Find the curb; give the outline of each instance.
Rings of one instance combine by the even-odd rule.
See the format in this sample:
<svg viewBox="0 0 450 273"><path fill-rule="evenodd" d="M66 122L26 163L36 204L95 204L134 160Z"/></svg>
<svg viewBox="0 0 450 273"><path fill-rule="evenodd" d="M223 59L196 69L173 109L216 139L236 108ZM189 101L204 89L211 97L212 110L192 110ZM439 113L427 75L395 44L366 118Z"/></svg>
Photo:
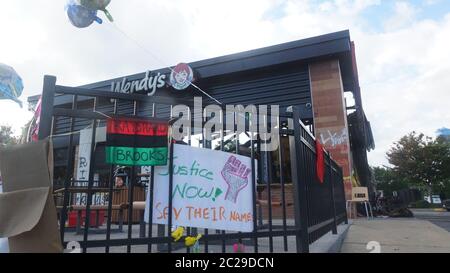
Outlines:
<svg viewBox="0 0 450 273"><path fill-rule="evenodd" d="M352 225L352 221L349 219L347 224L342 224L338 226L338 234L334 235L330 232L321 237L319 240L310 245L310 253L339 253L350 226Z"/></svg>
<svg viewBox="0 0 450 273"><path fill-rule="evenodd" d="M343 243L346 237L347 237L348 231L353 222L349 219L347 225L345 225L345 229L335 242L329 249L327 253L340 253Z"/></svg>

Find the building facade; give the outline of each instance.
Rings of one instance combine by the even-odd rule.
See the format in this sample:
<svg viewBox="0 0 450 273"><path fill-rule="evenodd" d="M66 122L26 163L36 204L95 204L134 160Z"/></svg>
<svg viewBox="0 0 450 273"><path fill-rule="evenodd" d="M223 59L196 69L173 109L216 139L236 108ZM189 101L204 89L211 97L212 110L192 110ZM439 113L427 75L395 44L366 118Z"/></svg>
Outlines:
<svg viewBox="0 0 450 273"><path fill-rule="evenodd" d="M350 37L349 30L324 35L244 52L190 63L188 65L192 69L196 88L191 86L184 90L177 90L169 84L171 69L165 68L103 81L82 86L87 89L129 93L131 89L138 90L140 84L147 87L143 95L155 95L166 98L191 99L195 96L202 96L204 105L215 102L212 97L223 104L260 105L279 105L282 110L292 105L300 108L302 122L310 127L312 132L331 154L332 158L337 161L343 169L347 199L351 198L352 185L366 186L370 187L371 175L366 152L375 147L370 126L363 109L355 55L355 46ZM55 158L55 179L64 178L67 140L62 137L54 140ZM89 121L80 119L75 121L74 127L70 128L69 118L54 118L52 131L52 135L62 135L81 130L89 125ZM164 106L144 103L137 108L137 116L149 117L154 114L161 118L169 118L171 110L170 104ZM104 139L101 138L101 126L98 132L95 163L99 180L108 173L109 167L104 164ZM96 102L95 110L104 114L112 113L114 105L110 100L105 99ZM117 106L118 114L132 114L136 108L130 103L118 101ZM55 96L54 105L63 108L70 108L72 101L71 96ZM92 109L94 104L92 100L79 98L77 109ZM78 161L83 151L82 135L75 135L79 144L76 148ZM38 101L39 95L27 98L31 104ZM280 174L275 169L271 180L276 181ZM198 90L204 90L209 96Z"/></svg>

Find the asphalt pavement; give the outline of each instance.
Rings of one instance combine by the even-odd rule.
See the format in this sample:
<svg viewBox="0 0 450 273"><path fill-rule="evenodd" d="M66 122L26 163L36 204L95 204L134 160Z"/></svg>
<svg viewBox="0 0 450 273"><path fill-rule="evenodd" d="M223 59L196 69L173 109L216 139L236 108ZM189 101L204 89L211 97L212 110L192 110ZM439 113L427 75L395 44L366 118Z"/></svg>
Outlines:
<svg viewBox="0 0 450 273"><path fill-rule="evenodd" d="M423 220L426 220L450 232L450 212L446 211L442 209L410 209L413 213L415 218Z"/></svg>
<svg viewBox="0 0 450 273"><path fill-rule="evenodd" d="M359 218L353 222L348 231L341 248L341 253L438 253L450 253L450 232L426 220L414 218L377 218L370 220Z"/></svg>

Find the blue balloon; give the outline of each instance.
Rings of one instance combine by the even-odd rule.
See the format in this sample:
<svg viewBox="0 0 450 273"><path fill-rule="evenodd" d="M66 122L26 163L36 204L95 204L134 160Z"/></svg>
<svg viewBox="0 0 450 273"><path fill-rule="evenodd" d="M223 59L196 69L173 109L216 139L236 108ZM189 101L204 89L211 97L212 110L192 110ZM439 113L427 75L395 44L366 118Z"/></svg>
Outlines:
<svg viewBox="0 0 450 273"><path fill-rule="evenodd" d="M66 7L67 8L67 12L70 22L76 27L81 28L85 28L89 26L95 21L100 24L102 24L102 20L98 17L97 16L97 10L92 10L85 7L72 0L70 1L69 1Z"/></svg>
<svg viewBox="0 0 450 273"><path fill-rule="evenodd" d="M12 67L0 63L0 99L9 99L14 101L18 103L22 108L22 102L18 99L21 95L24 88L23 83L21 78Z"/></svg>

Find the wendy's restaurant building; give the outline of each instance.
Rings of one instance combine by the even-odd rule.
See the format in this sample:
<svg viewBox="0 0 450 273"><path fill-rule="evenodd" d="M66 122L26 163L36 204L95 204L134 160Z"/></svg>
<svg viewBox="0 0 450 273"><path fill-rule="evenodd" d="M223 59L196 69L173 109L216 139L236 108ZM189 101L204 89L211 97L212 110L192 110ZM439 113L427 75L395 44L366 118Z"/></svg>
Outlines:
<svg viewBox="0 0 450 273"><path fill-rule="evenodd" d="M63 185L68 175L72 181L81 184L91 176L99 188L107 188L111 180L110 176L111 166L105 163L106 126L104 120L96 124L96 136L92 137L92 123L88 116L60 116L55 113L89 110L97 115L131 115L139 117L155 117L169 120L173 114L171 110L176 104L193 105L194 97L201 97L203 106L211 104L230 105L278 105L281 113L294 106L303 124L330 154L332 158L342 169L346 199L351 199L352 186L365 186L373 189L371 172L367 160L367 152L375 147L370 125L364 111L358 77L354 43L348 30L319 36L176 66L126 76L80 86L80 95L72 96L69 87L60 89L68 92L58 92L51 98L43 97L40 130L40 136L53 136L54 154L54 173L55 185ZM281 136L279 150L257 156L263 162L264 175L257 181L259 208L267 207L267 199L273 205L271 213L274 218L281 217L284 213L289 216L294 214L293 184L289 138ZM251 143L243 136L232 134L209 142L202 140L202 134L193 134L186 143L201 147L220 147L225 151L247 154ZM99 190L92 204L102 204L110 200L107 193ZM84 204L86 196L82 193L74 193L71 198L74 204ZM45 77L44 90L55 84L57 78ZM146 200L144 191L136 190L134 200ZM28 97L29 104L36 104L41 96ZM114 99L103 96L106 91L116 95ZM126 200L126 196L116 196L115 202ZM276 205L280 199L286 200L285 205ZM87 95L102 92L101 96L93 97ZM126 100L127 97L139 99L139 102ZM267 210L262 211L263 218L267 217ZM186 79L194 84L185 85ZM96 144L91 150L93 138ZM146 181L147 177L143 174L142 181ZM68 168L67 161L74 169ZM68 146L73 150L69 154Z"/></svg>

